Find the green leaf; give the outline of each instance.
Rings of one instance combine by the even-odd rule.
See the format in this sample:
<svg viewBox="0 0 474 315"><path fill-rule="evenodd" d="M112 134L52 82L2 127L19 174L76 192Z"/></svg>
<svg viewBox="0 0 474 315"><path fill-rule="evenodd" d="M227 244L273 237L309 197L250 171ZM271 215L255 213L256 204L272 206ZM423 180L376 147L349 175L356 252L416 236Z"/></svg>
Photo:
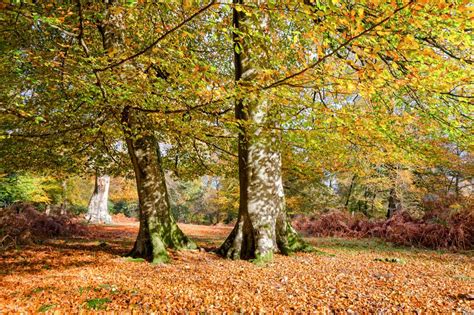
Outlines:
<svg viewBox="0 0 474 315"><path fill-rule="evenodd" d="M94 298L96 299L91 299L86 301L86 307L89 309L98 310L105 309L105 304L109 303L112 301L108 298Z"/></svg>
<svg viewBox="0 0 474 315"><path fill-rule="evenodd" d="M243 50L241 45L240 43L236 43L234 46L235 51L237 54L241 54Z"/></svg>
<svg viewBox="0 0 474 315"><path fill-rule="evenodd" d="M45 304L43 305L38 308L38 312L48 312L46 311L50 310L56 306L58 305L56 304Z"/></svg>

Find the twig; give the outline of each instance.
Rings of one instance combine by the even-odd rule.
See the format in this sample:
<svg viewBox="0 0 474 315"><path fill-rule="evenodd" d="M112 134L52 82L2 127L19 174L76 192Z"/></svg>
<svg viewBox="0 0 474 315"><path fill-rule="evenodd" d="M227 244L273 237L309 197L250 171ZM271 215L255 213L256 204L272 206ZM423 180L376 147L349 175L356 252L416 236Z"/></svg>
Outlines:
<svg viewBox="0 0 474 315"><path fill-rule="evenodd" d="M177 30L190 21L204 12L213 5L215 4L215 0L212 0L211 2L194 13L180 23L174 27L168 30L158 38L149 45L137 52L117 62L110 64L104 68L96 69L94 71L101 72L106 71L106 70L114 68L122 64L138 57L150 50L170 34Z"/></svg>

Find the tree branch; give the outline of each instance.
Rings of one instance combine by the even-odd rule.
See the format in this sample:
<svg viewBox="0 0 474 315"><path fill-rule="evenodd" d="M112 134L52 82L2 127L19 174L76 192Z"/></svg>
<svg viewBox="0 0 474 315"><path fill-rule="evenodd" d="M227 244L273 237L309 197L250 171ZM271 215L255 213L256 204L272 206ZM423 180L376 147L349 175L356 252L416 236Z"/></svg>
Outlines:
<svg viewBox="0 0 474 315"><path fill-rule="evenodd" d="M80 44L84 51L85 54L89 59L90 55L89 50L85 42L83 37L84 33L84 22L82 9L81 0L77 0L77 3L79 15L79 32L78 37L77 37ZM101 92L103 98L107 103L107 95L105 90L103 86L99 75L97 69L92 69L93 73L96 78L96 84L99 88Z"/></svg>
<svg viewBox="0 0 474 315"><path fill-rule="evenodd" d="M393 11L390 15L353 37L347 40L341 44L335 49L328 54L327 54L305 68L298 71L290 75L276 81L262 88L264 90L272 88L281 85L287 81L298 76L303 74L310 69L314 68L320 64L328 58L335 54L340 50L348 45L355 40L363 36L389 20L395 15L413 3L415 2L412 0L406 4L400 7Z"/></svg>
<svg viewBox="0 0 474 315"><path fill-rule="evenodd" d="M102 72L114 68L140 56L150 50L169 35L183 26L190 21L204 12L208 9L215 4L215 0L212 0L211 2L194 13L180 23L174 27L168 30L153 42L141 50L129 56L114 63L110 64L104 68L96 69L97 72Z"/></svg>

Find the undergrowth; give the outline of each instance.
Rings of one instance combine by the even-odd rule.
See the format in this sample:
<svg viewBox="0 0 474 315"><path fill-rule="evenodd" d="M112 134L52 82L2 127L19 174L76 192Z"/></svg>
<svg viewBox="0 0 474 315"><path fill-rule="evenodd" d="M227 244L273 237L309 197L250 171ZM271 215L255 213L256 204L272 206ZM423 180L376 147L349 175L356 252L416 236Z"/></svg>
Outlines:
<svg viewBox="0 0 474 315"><path fill-rule="evenodd" d="M308 236L321 237L381 238L385 241L398 245L435 249L464 250L474 250L474 210L465 209L454 213L447 211L429 211L421 218L417 219L402 211L385 220L380 220L369 219L360 215L352 215L347 212L335 211L323 214L318 217L307 217L301 216L292 221L295 228Z"/></svg>
<svg viewBox="0 0 474 315"><path fill-rule="evenodd" d="M29 204L17 204L0 210L0 249L6 249L20 245L26 245L40 242L45 239L62 236L81 235L85 233L85 227L73 221L70 217L54 215L49 216L36 210L35 207Z"/></svg>

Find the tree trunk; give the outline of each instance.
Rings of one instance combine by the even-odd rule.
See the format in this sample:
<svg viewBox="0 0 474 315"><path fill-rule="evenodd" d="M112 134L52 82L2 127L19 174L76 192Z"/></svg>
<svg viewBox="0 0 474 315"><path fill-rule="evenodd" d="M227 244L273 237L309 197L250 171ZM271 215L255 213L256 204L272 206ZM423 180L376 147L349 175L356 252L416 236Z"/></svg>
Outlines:
<svg viewBox="0 0 474 315"><path fill-rule="evenodd" d="M391 188L389 194L388 202L387 215L387 219L392 217L395 213L401 210L401 204L400 200L397 195L396 190L395 188Z"/></svg>
<svg viewBox="0 0 474 315"><path fill-rule="evenodd" d="M62 215L66 215L67 213L67 192L67 182L64 178L61 183L62 193L62 201L60 207L60 214Z"/></svg>
<svg viewBox="0 0 474 315"><path fill-rule="evenodd" d="M152 132L143 130L138 135L135 131L133 137L131 132L134 126L129 108L124 109L124 119L129 128L126 134L126 141L130 158L134 169L139 200L140 227L138 235L133 248L128 256L144 258L155 263L166 262L169 260L167 248L178 249L193 249L197 246L184 235L171 214L169 197L166 185L164 172L161 163L161 157L158 143ZM147 117L141 116L140 122Z"/></svg>
<svg viewBox="0 0 474 315"><path fill-rule="evenodd" d="M218 251L223 256L234 259L250 259L254 258L260 261L271 260L274 252L281 252L288 255L291 251L309 248L299 237L286 218L284 195L281 170L281 154L278 145L281 139L279 133L275 132L264 134L261 125L266 124L275 125L268 117L269 105L267 100L245 101L241 98L236 101L235 116L239 124L238 146L240 201L238 220L232 232L221 246ZM243 41L238 34L234 34L234 52L235 79L241 87L252 84L251 80L256 77L256 71L249 62L251 53L247 52ZM245 14L234 9L233 14L233 26L245 34L251 26L245 19ZM234 0L234 4L242 4L243 0Z"/></svg>
<svg viewBox="0 0 474 315"><path fill-rule="evenodd" d="M460 178L460 173L458 172L456 172L455 179L455 196L457 201L459 198L460 190L459 186Z"/></svg>
<svg viewBox="0 0 474 315"><path fill-rule="evenodd" d="M348 207L349 203L355 183L356 176L355 173L352 177L350 186L348 192L345 204L346 209Z"/></svg>
<svg viewBox="0 0 474 315"><path fill-rule="evenodd" d="M103 223L108 224L113 223L108 211L108 197L110 182L110 178L108 175L104 175L98 176L96 173L95 180L95 184L93 194L90 200L86 217L87 221L93 223Z"/></svg>

